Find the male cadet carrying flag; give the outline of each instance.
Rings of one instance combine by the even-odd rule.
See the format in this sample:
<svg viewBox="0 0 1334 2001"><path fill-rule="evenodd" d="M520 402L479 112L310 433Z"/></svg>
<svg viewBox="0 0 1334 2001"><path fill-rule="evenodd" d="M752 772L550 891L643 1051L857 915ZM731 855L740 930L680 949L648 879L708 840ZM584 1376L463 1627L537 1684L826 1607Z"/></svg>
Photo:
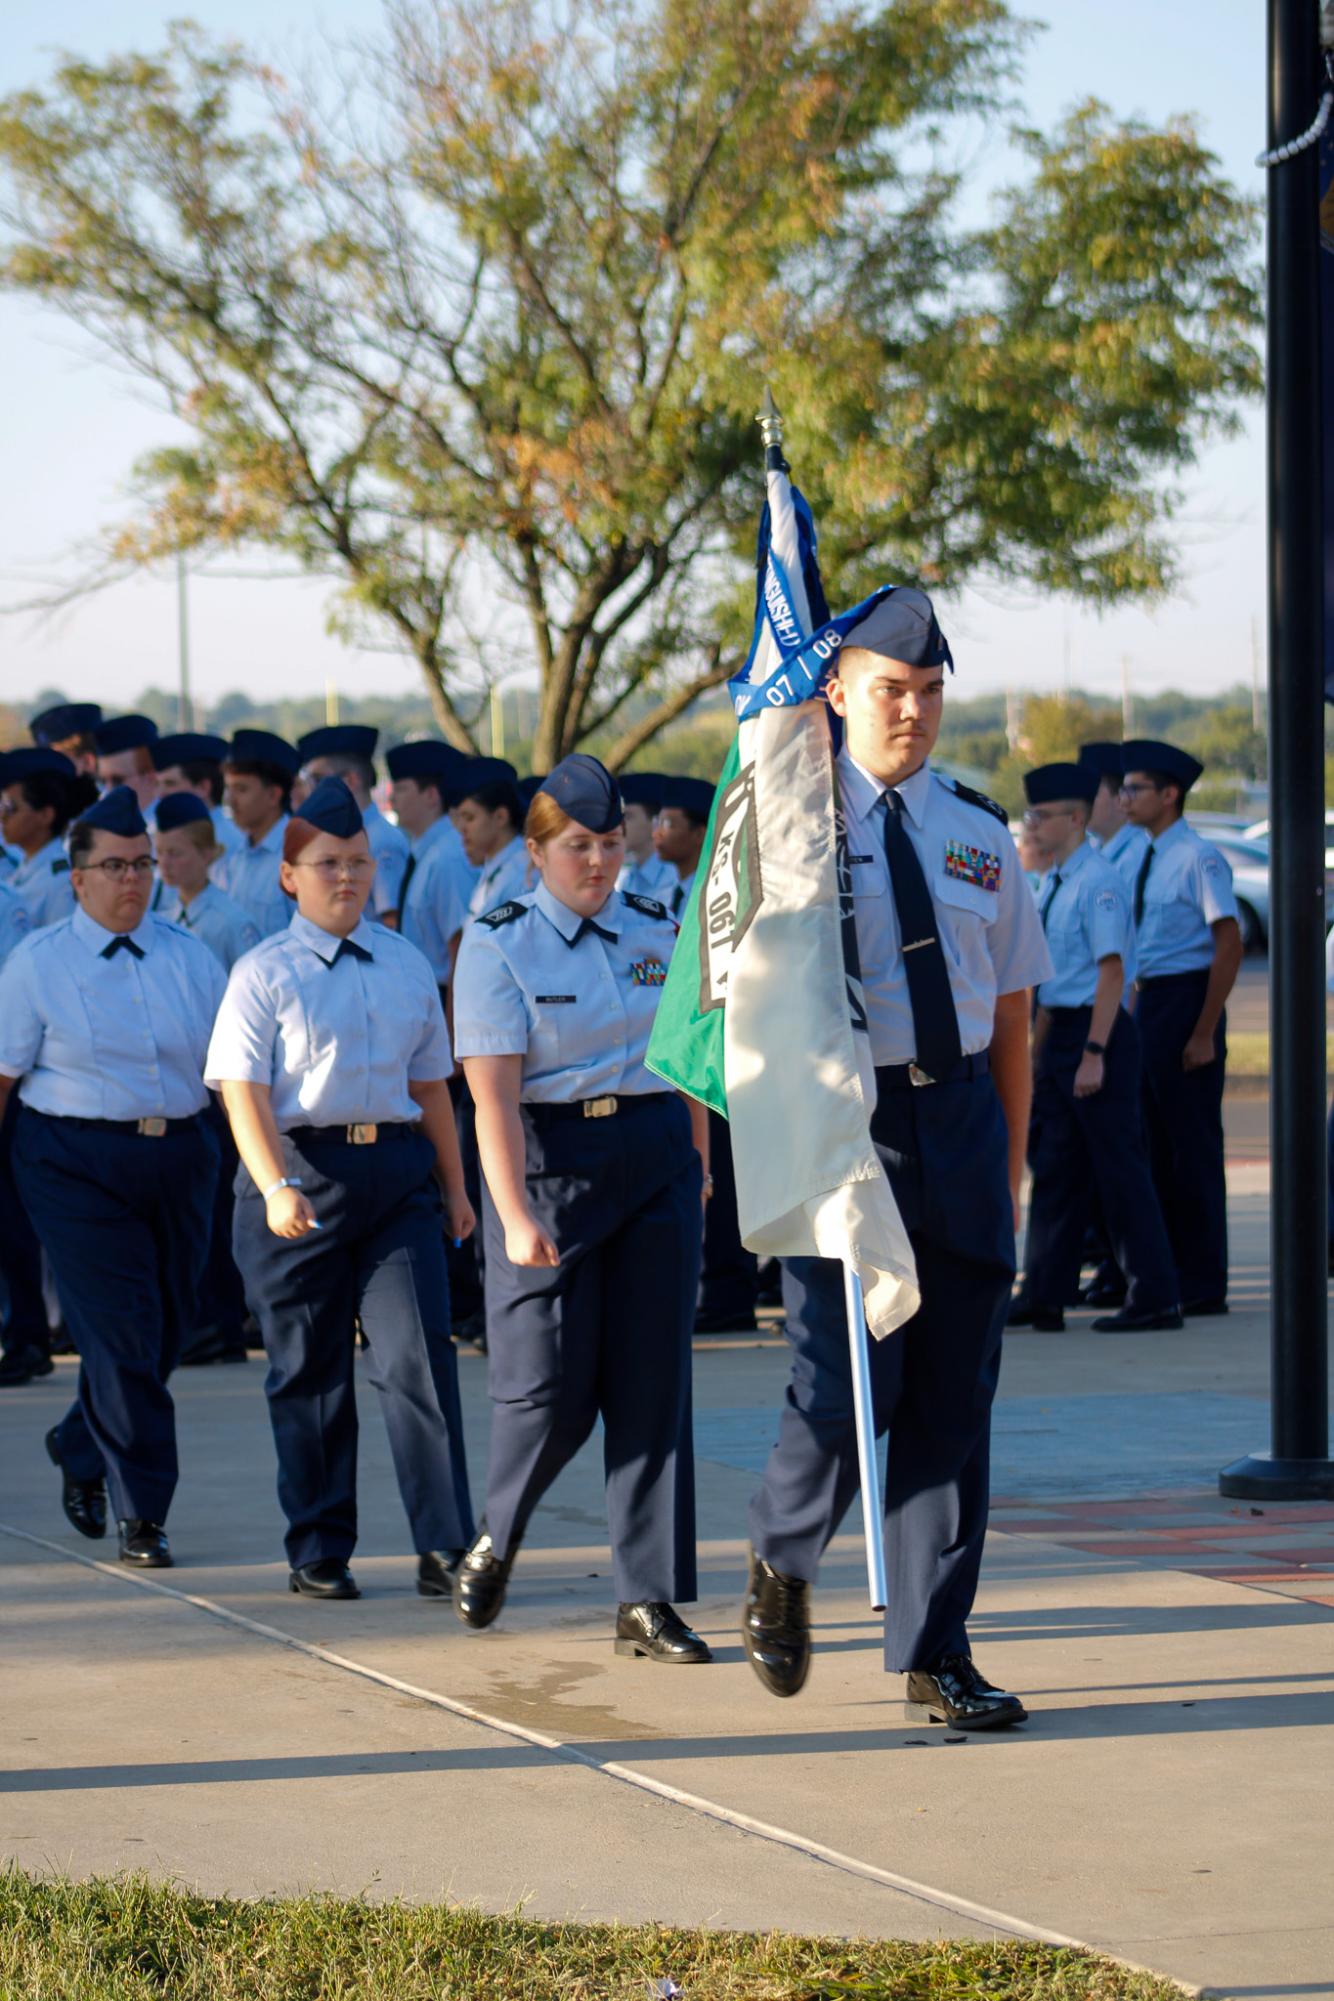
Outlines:
<svg viewBox="0 0 1334 2001"><path fill-rule="evenodd" d="M1029 1111L1028 989L1051 971L1037 912L999 808L929 771L950 651L926 596L889 586L806 637L793 601L798 586L818 586L809 513L791 496L773 443L768 454L772 548L761 551L760 600L779 664L761 686L732 684L741 727L662 1006L649 1063L696 1096L723 1086L734 1137L742 1237L761 1254L781 1253L792 1372L775 1444L751 1512L752 1576L741 1630L753 1669L774 1695L795 1695L810 1670L809 1587L859 1484L858 1402L890 1437L884 1515L888 1560L885 1668L907 1672L909 1701L960 1729L1022 1722L1023 1703L984 1682L970 1658L967 1630L987 1520L989 1421L1015 1258L1015 1222ZM698 953L697 1020L723 1000L723 1064L669 1063L673 1036L686 1043L681 1004L692 954ZM865 1276L871 1344L863 1383L843 1324L849 1271ZM839 862L852 883L844 955L830 966L829 917L839 918ZM817 695L828 671L826 698L846 733L836 762Z"/></svg>

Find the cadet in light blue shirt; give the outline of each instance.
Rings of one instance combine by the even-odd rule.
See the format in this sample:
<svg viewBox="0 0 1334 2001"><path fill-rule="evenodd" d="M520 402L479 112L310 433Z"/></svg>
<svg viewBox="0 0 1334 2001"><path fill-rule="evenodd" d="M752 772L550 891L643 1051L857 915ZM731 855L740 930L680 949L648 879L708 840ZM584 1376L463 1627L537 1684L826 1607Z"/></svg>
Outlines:
<svg viewBox="0 0 1334 2001"><path fill-rule="evenodd" d="M442 991L451 977L452 948L467 918L469 901L480 873L467 862L460 835L448 815L469 761L451 747L436 740L418 740L389 749L386 761L392 784L392 802L399 824L410 839L411 851L401 890L400 929L426 956Z"/></svg>
<svg viewBox="0 0 1334 2001"><path fill-rule="evenodd" d="M219 857L209 806L191 791L177 791L160 798L155 819L154 848L164 890L157 904L158 913L183 926L208 945L227 973L238 958L260 942L260 931L242 908L209 880L209 869Z"/></svg>
<svg viewBox="0 0 1334 2001"><path fill-rule="evenodd" d="M201 1114L209 1099L201 1073L209 1032L225 981L208 948L147 909L153 867L145 823L130 788L117 786L75 824L69 841L76 914L26 938L0 970L0 1080L21 1079L13 1159L16 1181L48 1259L80 1358L79 1401L47 1437L47 1451L62 1473L65 1512L80 1534L104 1536L109 1485L123 1562L158 1568L172 1562L163 1527L177 1480L174 1416L167 1386L182 1330L191 1324L207 1247L219 1155Z"/></svg>
<svg viewBox="0 0 1334 2001"><path fill-rule="evenodd" d="M1024 1282L1007 1322L1049 1333L1064 1329L1063 1306L1077 1295L1085 1234L1096 1213L1127 1286L1122 1309L1093 1323L1098 1332L1155 1331L1181 1327L1176 1275L1144 1145L1139 1110L1141 1071L1138 1031L1122 1004L1134 961L1129 899L1122 877L1092 847L1085 832L1099 774L1083 762L1045 765L1027 774L1025 827L1045 868L1038 907L1054 972L1038 985L1029 1153L1032 1179Z"/></svg>
<svg viewBox="0 0 1334 2001"><path fill-rule="evenodd" d="M1196 833L1183 818L1186 796L1203 769L1198 759L1176 746L1149 739L1125 744L1123 793L1129 818L1149 836L1131 890L1139 956L1137 1016L1144 1056L1144 1104L1154 1176L1179 1274L1183 1312L1190 1316L1226 1312L1227 1237L1222 1114L1226 1049L1226 1003L1241 965L1242 945L1230 868L1220 852Z"/></svg>
<svg viewBox="0 0 1334 2001"><path fill-rule="evenodd" d="M322 779L294 817L282 882L298 906L289 926L240 960L233 971L209 1049L206 1075L221 1090L245 1172L237 1178L235 1251L271 1364L266 1386L277 1454L291 1590L307 1597L342 1600L359 1595L347 1564L357 1541L355 1327L360 1321L418 1560L417 1589L423 1597L448 1598L453 1567L473 1532L443 1249L445 1217L451 1238L467 1237L475 1220L464 1191L448 1083L453 1061L437 984L427 961L408 940L365 917L375 868L359 808L341 777Z"/></svg>
<svg viewBox="0 0 1334 2001"><path fill-rule="evenodd" d="M617 881L617 890L645 896L667 903L680 878L673 865L657 854L654 845L654 823L661 806L664 788L668 782L664 774L653 773L627 773L620 776L620 787L625 809L626 860Z"/></svg>
<svg viewBox="0 0 1334 2001"><path fill-rule="evenodd" d="M676 933L661 904L622 897L613 886L624 856L622 803L615 782L595 758L575 754L544 779L527 815L528 845L541 885L477 917L460 946L454 998L456 1038L476 1104L482 1158L489 1383L493 1406L485 1524L456 1573L455 1606L466 1625L488 1626L501 1608L512 1563L532 1510L602 1417L605 1430L606 1495L617 1592L616 1653L684 1664L708 1662L710 1651L682 1622L671 1601L695 1595L693 1476L689 1450L690 1336L701 1241L700 1164L693 1138L705 1129L643 1064Z"/></svg>
<svg viewBox="0 0 1334 2001"><path fill-rule="evenodd" d="M34 928L44 927L70 914L74 907L69 861L63 837L73 817L96 799L96 788L90 777L77 773L74 764L60 752L35 745L0 754L0 828L23 857L7 879L9 886L22 897Z"/></svg>
<svg viewBox="0 0 1334 2001"><path fill-rule="evenodd" d="M174 794L183 793L198 797L208 807L219 849L226 855L247 844L245 836L229 817L221 804L224 788L222 762L229 750L226 738L199 732L180 732L156 738L149 746L158 781L159 795L152 812L146 815L152 828L157 825L157 805Z"/></svg>
<svg viewBox="0 0 1334 2001"><path fill-rule="evenodd" d="M468 861L480 871L469 903L469 925L480 916L525 892L531 885L529 855L522 836L525 814L514 768L502 759L478 758L470 761L459 782L459 801L454 815Z"/></svg>
<svg viewBox="0 0 1334 2001"><path fill-rule="evenodd" d="M376 781L374 758L379 731L368 725L339 724L321 727L302 736L296 745L302 761L301 775L293 803L299 812L300 799L325 777L341 776L357 801L376 866L371 902L374 915L395 923L401 906L403 879L409 859L409 839L405 832L385 818L371 797Z"/></svg>
<svg viewBox="0 0 1334 2001"><path fill-rule="evenodd" d="M239 730L230 742L224 765L226 800L233 820L246 841L217 864L213 880L244 909L264 937L287 927L294 905L283 892L279 876L292 787L301 763L296 748L268 731Z"/></svg>
<svg viewBox="0 0 1334 2001"><path fill-rule="evenodd" d="M715 788L707 781L695 778L667 776L662 783L660 807L652 829L656 855L670 867L670 878L661 895L670 915L679 921L693 888L707 830Z"/></svg>
<svg viewBox="0 0 1334 2001"><path fill-rule="evenodd" d="M1128 882L1133 884L1147 839L1144 829L1128 820L1120 789L1124 771L1124 750L1121 744L1109 741L1095 741L1080 746L1078 762L1097 774L1099 784L1089 817L1089 838L1107 862L1118 868Z"/></svg>

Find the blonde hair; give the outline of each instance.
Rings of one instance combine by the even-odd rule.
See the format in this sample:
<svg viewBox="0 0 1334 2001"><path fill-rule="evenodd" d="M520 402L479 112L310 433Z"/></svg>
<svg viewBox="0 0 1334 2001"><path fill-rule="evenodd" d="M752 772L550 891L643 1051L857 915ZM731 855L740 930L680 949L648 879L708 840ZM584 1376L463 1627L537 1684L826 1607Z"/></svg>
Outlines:
<svg viewBox="0 0 1334 2001"><path fill-rule="evenodd" d="M184 834L192 845L209 856L210 860L217 860L224 852L211 819L197 819L183 822L175 828L160 831Z"/></svg>

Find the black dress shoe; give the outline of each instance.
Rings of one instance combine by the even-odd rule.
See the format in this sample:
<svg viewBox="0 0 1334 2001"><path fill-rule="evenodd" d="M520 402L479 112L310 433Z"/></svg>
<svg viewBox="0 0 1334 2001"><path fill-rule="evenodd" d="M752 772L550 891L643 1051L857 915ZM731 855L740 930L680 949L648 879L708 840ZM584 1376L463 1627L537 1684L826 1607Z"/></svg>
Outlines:
<svg viewBox="0 0 1334 2001"><path fill-rule="evenodd" d="M119 1560L128 1565L145 1568L159 1568L172 1567L173 1561L164 1527L139 1517L118 1520Z"/></svg>
<svg viewBox="0 0 1334 2001"><path fill-rule="evenodd" d="M489 1532L483 1525L460 1561L453 1578L453 1604L458 1617L469 1627L480 1629L490 1625L502 1610L510 1573L519 1546L517 1540L503 1559L496 1554Z"/></svg>
<svg viewBox="0 0 1334 2001"><path fill-rule="evenodd" d="M45 1350L34 1345L25 1345L0 1358L0 1388L21 1386L33 1380L50 1375L55 1367Z"/></svg>
<svg viewBox="0 0 1334 2001"><path fill-rule="evenodd" d="M289 1589L292 1593L320 1600L344 1600L357 1599L361 1595L345 1559L323 1558L293 1568L289 1577Z"/></svg>
<svg viewBox="0 0 1334 2001"><path fill-rule="evenodd" d="M57 1441L58 1427L53 1427L45 1436L45 1448L52 1463L62 1472L62 1505L69 1521L79 1533L91 1539L100 1539L105 1536L107 1527L107 1498L104 1480L82 1481L72 1478L65 1470L60 1459Z"/></svg>
<svg viewBox="0 0 1334 2001"><path fill-rule="evenodd" d="M454 1574L464 1555L462 1548L442 1551L429 1551L419 1555L417 1574L417 1595L429 1598L452 1598Z"/></svg>
<svg viewBox="0 0 1334 2001"><path fill-rule="evenodd" d="M780 1698L794 1696L804 1685L809 1671L811 1652L809 1629L809 1585L803 1580L781 1574L752 1550L748 1590L741 1630L747 1656L756 1674L769 1691Z"/></svg>
<svg viewBox="0 0 1334 2001"><path fill-rule="evenodd" d="M951 1728L968 1731L1005 1727L1027 1720L1027 1712L1019 1698L995 1688L978 1673L969 1655L957 1654L944 1656L931 1670L910 1672L907 1679L907 1713L909 1720L946 1722Z"/></svg>
<svg viewBox="0 0 1334 2001"><path fill-rule="evenodd" d="M711 1662L714 1657L706 1643L685 1624L673 1607L665 1601L651 1601L637 1604L621 1604L618 1609L614 1650L617 1655L646 1657L667 1664L699 1664Z"/></svg>
<svg viewBox="0 0 1334 2001"><path fill-rule="evenodd" d="M1111 1286L1104 1284L1092 1283L1079 1294L1079 1303L1086 1307L1117 1309L1124 1305L1126 1294L1124 1287Z"/></svg>
<svg viewBox="0 0 1334 2001"><path fill-rule="evenodd" d="M1222 1297L1189 1300L1182 1303L1181 1312L1186 1317L1213 1317L1226 1315L1229 1310L1227 1300Z"/></svg>
<svg viewBox="0 0 1334 2001"><path fill-rule="evenodd" d="M1092 1323L1092 1332L1123 1333L1146 1331L1168 1331L1180 1329L1183 1324L1182 1311L1174 1307L1169 1309L1153 1311L1132 1311L1123 1308L1120 1312L1095 1319Z"/></svg>
<svg viewBox="0 0 1334 2001"><path fill-rule="evenodd" d="M1007 1315L1006 1323L1007 1327L1022 1328L1027 1327L1038 1332L1065 1332L1064 1316L1062 1309L1047 1309L1034 1306L1017 1299L1012 1305Z"/></svg>

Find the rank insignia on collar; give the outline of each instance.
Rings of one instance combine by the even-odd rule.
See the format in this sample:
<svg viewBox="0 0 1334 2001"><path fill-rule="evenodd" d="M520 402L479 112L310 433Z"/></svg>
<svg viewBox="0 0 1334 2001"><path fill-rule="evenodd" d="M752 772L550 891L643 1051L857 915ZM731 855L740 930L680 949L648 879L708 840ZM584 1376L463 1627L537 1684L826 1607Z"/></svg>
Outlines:
<svg viewBox="0 0 1334 2001"><path fill-rule="evenodd" d="M992 893L999 893L1001 882L1001 864L999 856L984 849L954 840L947 840L945 844L945 872L947 876Z"/></svg>
<svg viewBox="0 0 1334 2001"><path fill-rule="evenodd" d="M666 983L667 967L657 959L649 958L636 962L632 962L630 968L632 983L638 986L660 988Z"/></svg>

